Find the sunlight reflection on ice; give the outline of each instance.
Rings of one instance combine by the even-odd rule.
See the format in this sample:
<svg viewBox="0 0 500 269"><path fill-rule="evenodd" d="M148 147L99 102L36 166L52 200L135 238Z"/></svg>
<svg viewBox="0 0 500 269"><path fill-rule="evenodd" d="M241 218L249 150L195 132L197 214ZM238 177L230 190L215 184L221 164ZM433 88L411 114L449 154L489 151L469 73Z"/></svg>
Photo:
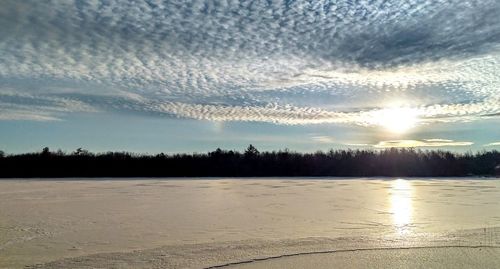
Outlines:
<svg viewBox="0 0 500 269"><path fill-rule="evenodd" d="M402 179L398 179L391 182L390 203L391 208L390 212L392 213L393 223L399 234L405 234L409 233L409 226L411 222L413 209L412 204L412 187L411 182Z"/></svg>

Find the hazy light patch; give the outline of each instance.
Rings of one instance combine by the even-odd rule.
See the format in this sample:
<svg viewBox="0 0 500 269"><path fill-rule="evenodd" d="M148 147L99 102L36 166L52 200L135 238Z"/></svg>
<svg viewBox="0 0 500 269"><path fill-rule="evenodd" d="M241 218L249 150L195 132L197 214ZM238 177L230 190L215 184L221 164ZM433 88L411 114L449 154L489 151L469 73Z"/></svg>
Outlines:
<svg viewBox="0 0 500 269"><path fill-rule="evenodd" d="M222 121L214 121L212 125L214 132L218 134L222 133L224 129L224 122Z"/></svg>

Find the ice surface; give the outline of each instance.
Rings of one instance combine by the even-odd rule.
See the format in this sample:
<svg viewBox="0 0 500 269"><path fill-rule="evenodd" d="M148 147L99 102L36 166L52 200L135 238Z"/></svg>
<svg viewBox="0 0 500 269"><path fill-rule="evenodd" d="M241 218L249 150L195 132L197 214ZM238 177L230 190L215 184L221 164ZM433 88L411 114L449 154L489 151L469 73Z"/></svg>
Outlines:
<svg viewBox="0 0 500 269"><path fill-rule="evenodd" d="M0 268L20 268L35 264L40 268L200 268L291 254L358 249L451 246L450 256L457 253L456 246L498 246L500 242L500 189L500 180L468 179L340 179L294 178L290 179L196 179L72 180L0 180ZM319 257L326 260L338 254L326 253ZM477 253L476 248L466 253Z"/></svg>
<svg viewBox="0 0 500 269"><path fill-rule="evenodd" d="M378 249L343 251L324 254L318 254L298 255L287 257L271 259L221 267L229 269L259 269L264 268L269 269L288 268L286 269L309 268L321 269L340 268L424 268L451 268L455 269L486 268L500 268L500 248L484 247L460 247L439 247Z"/></svg>

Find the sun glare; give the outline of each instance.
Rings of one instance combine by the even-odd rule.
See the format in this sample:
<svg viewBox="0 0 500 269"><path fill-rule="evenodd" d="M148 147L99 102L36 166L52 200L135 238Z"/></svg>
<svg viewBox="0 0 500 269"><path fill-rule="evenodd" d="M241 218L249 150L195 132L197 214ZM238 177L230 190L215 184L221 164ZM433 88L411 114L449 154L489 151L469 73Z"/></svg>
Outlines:
<svg viewBox="0 0 500 269"><path fill-rule="evenodd" d="M390 196L391 210L392 215L393 219L393 223L395 227L399 233L408 233L408 227L411 223L413 207L412 209L412 186L410 182L402 179L398 179L391 182L390 190L391 192Z"/></svg>
<svg viewBox="0 0 500 269"><path fill-rule="evenodd" d="M406 132L412 128L415 127L418 122L418 114L417 110L411 108L401 107L394 107L382 109L376 112L373 119L375 124L383 127L389 131L395 133L402 133Z"/></svg>

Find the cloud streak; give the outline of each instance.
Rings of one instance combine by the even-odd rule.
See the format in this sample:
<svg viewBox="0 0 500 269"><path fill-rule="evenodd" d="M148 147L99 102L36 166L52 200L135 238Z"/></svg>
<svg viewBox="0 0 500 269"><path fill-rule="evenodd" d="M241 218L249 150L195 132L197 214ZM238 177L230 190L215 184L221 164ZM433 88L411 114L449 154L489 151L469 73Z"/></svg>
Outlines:
<svg viewBox="0 0 500 269"><path fill-rule="evenodd" d="M489 147L492 146L500 146L500 142L493 142L491 143L490 143L483 145Z"/></svg>
<svg viewBox="0 0 500 269"><path fill-rule="evenodd" d="M324 144L328 144L337 143L337 142L334 137L328 136L315 136L311 137L313 141L319 143Z"/></svg>
<svg viewBox="0 0 500 269"><path fill-rule="evenodd" d="M445 139L426 139L422 140L399 140L381 141L373 145L373 147L378 148L407 148L428 147L449 147L466 146L470 146L474 144L473 142L465 141L457 141Z"/></svg>

